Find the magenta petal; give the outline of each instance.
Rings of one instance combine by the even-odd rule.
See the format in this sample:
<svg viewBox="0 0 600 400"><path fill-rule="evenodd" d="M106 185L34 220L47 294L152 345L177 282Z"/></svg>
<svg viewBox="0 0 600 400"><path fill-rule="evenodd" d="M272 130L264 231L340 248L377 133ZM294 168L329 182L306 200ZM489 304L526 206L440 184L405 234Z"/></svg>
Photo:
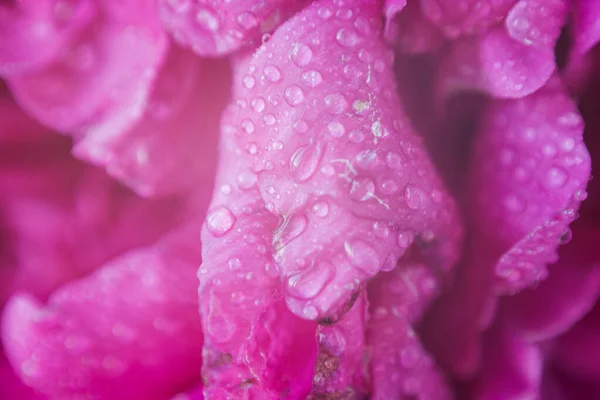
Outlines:
<svg viewBox="0 0 600 400"><path fill-rule="evenodd" d="M360 392L365 390L363 372L363 358L365 350L365 331L367 319L367 302L366 293L363 292L345 316L333 326L320 326L317 332L317 337L319 348L313 381L313 389L310 398L318 399L325 398L356 398L360 396Z"/></svg>
<svg viewBox="0 0 600 400"><path fill-rule="evenodd" d="M491 103L483 117L479 135L474 144L474 157L472 161L470 195L472 203L472 218L482 239L490 243L492 253L502 255L496 267L499 290L516 290L521 289L545 277L547 264L556 261L556 250L576 215L579 203L583 199L590 172L590 158L582 139L583 123L575 106L563 90L561 83L555 78L534 94L518 100L497 100Z"/></svg>
<svg viewBox="0 0 600 400"><path fill-rule="evenodd" d="M77 157L105 167L110 174L144 196L164 195L182 191L212 181L216 162L216 145L220 114L229 94L230 73L228 62L201 60L190 52L175 46L171 46L165 63L160 70L148 99L148 105L139 120L130 129L122 130L119 126L122 116L117 114L115 121L84 130L86 135L75 145L74 152ZM127 108L122 112L130 112Z"/></svg>
<svg viewBox="0 0 600 400"><path fill-rule="evenodd" d="M57 0L20 0L5 2L0 5L0 76L10 76L37 70L46 66L58 57L95 15L96 9L93 0L80 0L65 2Z"/></svg>
<svg viewBox="0 0 600 400"><path fill-rule="evenodd" d="M428 157L421 140L413 131L398 102L392 70L392 56L381 41L382 26L375 3L355 1L346 4L352 12L333 1L325 1L309 6L282 25L253 56L241 61L234 82L233 103L224 113L222 130L228 153L237 155L229 161L238 168L223 182L245 194L259 190L265 210L278 225L267 233L289 308L297 315L314 320L337 320L349 307L368 279L384 268L391 269L415 240L438 258L440 270L448 271L457 257L461 228L454 203L445 190Z"/></svg>
<svg viewBox="0 0 600 400"><path fill-rule="evenodd" d="M421 5L424 15L439 26L449 38L454 38L460 35L478 33L499 22L506 16L508 12L518 0L465 0L458 2L451 0L420 0ZM527 0L521 0L523 3Z"/></svg>
<svg viewBox="0 0 600 400"><path fill-rule="evenodd" d="M497 325L486 333L484 344L483 366L479 376L473 399L478 400L532 399L538 399L540 394L543 365L543 357L536 344L529 343L514 332Z"/></svg>
<svg viewBox="0 0 600 400"><path fill-rule="evenodd" d="M388 42L393 44L400 52L411 54L418 54L432 51L440 47L444 40L442 33L432 22L425 18L419 6L417 0L409 0L407 5L400 10L393 8L395 14L387 16L385 32L385 37Z"/></svg>
<svg viewBox="0 0 600 400"><path fill-rule="evenodd" d="M593 0L575 0L573 6L573 14L572 33L574 42L573 47L573 52L580 54L586 53L600 41L600 2Z"/></svg>
<svg viewBox="0 0 600 400"><path fill-rule="evenodd" d="M261 34L271 31L295 9L306 1L270 0L257 2L253 0L239 0L233 3L204 0L177 1L165 0L160 0L159 4L161 16L165 27L170 31L177 42L191 48L198 54L202 56L210 56L221 55L232 52L246 46L259 43Z"/></svg>
<svg viewBox="0 0 600 400"><path fill-rule="evenodd" d="M4 310L2 328L3 345L11 363L24 382L53 398L80 398L85 397L162 399L197 381L200 376L202 333L198 311L195 270L200 260L195 229L184 229L166 238L156 246L130 253L116 259L85 279L68 284L54 293L45 306L26 294L14 295Z"/></svg>
<svg viewBox="0 0 600 400"><path fill-rule="evenodd" d="M126 10L129 14L136 13L147 16L143 23L133 24L128 21L116 21L105 15L87 28L60 58L56 59L54 63L39 71L11 77L8 81L11 90L22 107L37 119L56 130L74 134L79 132L82 128L112 122L117 132L128 127L138 118L146 103L155 72L161 63L163 55L167 47L167 40L151 7L140 8L131 3ZM114 123L115 114L121 115L118 125Z"/></svg>
<svg viewBox="0 0 600 400"><path fill-rule="evenodd" d="M560 257L557 263L549 267L549 276L537 287L522 292L515 296L507 297L503 302L503 314L507 322L518 332L520 336L528 340L545 340L560 335L569 329L586 314L592 309L600 293L600 258L597 247L598 229L583 229L580 224L580 228L575 230L574 240L560 249Z"/></svg>
<svg viewBox="0 0 600 400"><path fill-rule="evenodd" d="M438 291L436 279L425 265L416 264L400 264L394 271L381 274L369 284L370 317L367 336L371 359L372 400L382 400L406 398L414 396L424 400L442 400L451 398L450 390L431 356L424 350L417 335L413 329L413 325L420 317Z"/></svg>

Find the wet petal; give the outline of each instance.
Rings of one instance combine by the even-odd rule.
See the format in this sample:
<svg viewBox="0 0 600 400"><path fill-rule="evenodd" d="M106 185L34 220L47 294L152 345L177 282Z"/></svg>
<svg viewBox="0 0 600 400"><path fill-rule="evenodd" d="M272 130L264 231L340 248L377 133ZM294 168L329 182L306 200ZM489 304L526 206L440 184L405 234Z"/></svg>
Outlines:
<svg viewBox="0 0 600 400"><path fill-rule="evenodd" d="M444 98L456 90L480 90L500 98L518 98L534 92L546 83L555 69L554 47L567 13L567 8L564 0L554 0L550 2L543 2L528 0L521 0L512 8L503 25L494 28L481 36L466 38L455 43L444 61L441 69L439 95Z"/></svg>
<svg viewBox="0 0 600 400"><path fill-rule="evenodd" d="M114 260L95 273L82 280L73 282L56 291L45 306L29 295L18 294L11 299L4 310L2 328L3 345L11 363L25 383L53 398L67 398L84 397L161 399L200 379L202 332L197 312L195 269L200 260L195 229L182 229L155 246L126 254Z"/></svg>
<svg viewBox="0 0 600 400"><path fill-rule="evenodd" d="M339 322L332 326L320 326L317 333L317 337L319 345L318 355L315 367L315 374L313 380L313 389L308 399L335 398L357 398L366 391L363 373L364 368L363 359L365 348L365 331L367 319L367 302L366 293L363 292L351 309Z"/></svg>
<svg viewBox="0 0 600 400"><path fill-rule="evenodd" d="M165 26L171 33L177 42L191 48L198 54L202 56L212 56L226 54L247 46L255 45L260 43L260 35L271 31L283 21L306 1L272 0L257 2L253 0L243 0L230 4L226 2L217 2L205 0L159 0L161 17Z"/></svg>
<svg viewBox="0 0 600 400"><path fill-rule="evenodd" d="M371 358L372 400L396 399L414 396L423 400L442 400L451 398L450 390L435 362L422 346L418 337L412 326L422 315L424 311L438 291L436 279L425 265L415 263L401 264L393 271L381 274L369 284L370 317L367 335Z"/></svg>
<svg viewBox="0 0 600 400"><path fill-rule="evenodd" d="M105 167L110 174L134 189L137 193L146 197L180 192L211 181L216 163L216 145L220 114L229 94L230 73L228 63L224 61L199 60L193 53L171 45L165 64L161 69L150 94L147 106L139 121L129 129L121 130L119 125L123 117L116 113L114 121L85 130L85 136L75 145L74 152L77 157ZM127 107L121 113L129 113Z"/></svg>
<svg viewBox="0 0 600 400"><path fill-rule="evenodd" d="M573 103L564 92L561 83L554 78L542 89L534 94L518 100L497 100L490 104L483 118L479 135L474 144L474 155L471 169L470 201L472 205L472 218L483 241L488 241L489 253L501 255L495 270L498 279L497 286L499 290L519 290L546 277L546 265L556 261L556 251L571 222L575 219L579 203L585 196L585 189L590 175L590 159L582 139L583 123Z"/></svg>
<svg viewBox="0 0 600 400"><path fill-rule="evenodd" d="M11 1L0 4L0 76L9 76L37 70L46 66L59 56L92 19L96 12L94 2L90 0L71 0L67 1L59 0L21 0L17 2Z"/></svg>
<svg viewBox="0 0 600 400"><path fill-rule="evenodd" d="M395 12L391 16L388 11L385 34L386 40L394 45L400 52L411 54L417 54L429 52L440 47L444 40L443 34L432 22L425 18L416 0L409 0L407 5L400 10L393 8L389 8Z"/></svg>
<svg viewBox="0 0 600 400"><path fill-rule="evenodd" d="M447 271L454 263L461 234L455 206L443 187L419 139L412 130L398 103L391 70L392 58L380 41L381 26L375 5L357 2L352 15L332 2L326 1L308 7L280 27L269 41L250 58L242 61L234 78L233 104L227 109L223 119L223 134L230 138L228 151L239 156L233 162L239 167L227 183L242 191L259 190L265 208L278 226L265 235L272 235L273 253L284 288L287 304L294 313L309 319L334 321L341 317L368 279L384 268L391 269L415 239L436 258L437 268ZM308 285L315 280L319 285Z"/></svg>
<svg viewBox="0 0 600 400"><path fill-rule="evenodd" d="M74 134L87 127L100 125L108 121L115 125L114 114L120 115L119 128L126 129L139 118L145 104L155 75L167 46L167 41L160 25L153 6L138 7L135 1L123 2L122 12L110 14L107 9L69 46L69 50L47 67L39 71L11 77L8 81L11 90L22 107L37 119L56 130Z"/></svg>
<svg viewBox="0 0 600 400"><path fill-rule="evenodd" d="M458 2L451 0L420 0L421 7L424 15L441 28L448 37L454 38L460 35L478 33L495 24L504 19L511 8L518 0L465 0Z"/></svg>

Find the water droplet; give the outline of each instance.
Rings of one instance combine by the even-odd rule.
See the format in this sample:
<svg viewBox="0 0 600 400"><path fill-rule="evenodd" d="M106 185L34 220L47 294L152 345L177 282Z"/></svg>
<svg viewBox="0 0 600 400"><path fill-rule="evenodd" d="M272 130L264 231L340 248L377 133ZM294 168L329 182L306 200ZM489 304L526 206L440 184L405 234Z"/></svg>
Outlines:
<svg viewBox="0 0 600 400"><path fill-rule="evenodd" d="M281 79L281 74L280 70L276 67L272 65L267 65L264 69L263 71L265 78L269 81L274 83L280 81Z"/></svg>
<svg viewBox="0 0 600 400"><path fill-rule="evenodd" d="M419 188L411 184L407 184L405 188L404 197L405 195L405 201L408 207L414 210L417 210L422 207L425 199L425 193Z"/></svg>
<svg viewBox="0 0 600 400"><path fill-rule="evenodd" d="M264 123L270 126L274 124L275 124L276 120L275 116L272 114L268 114L263 117L263 121L266 122Z"/></svg>
<svg viewBox="0 0 600 400"><path fill-rule="evenodd" d="M376 236L380 238L387 238L391 232L387 223L380 221L378 221L374 223L373 230Z"/></svg>
<svg viewBox="0 0 600 400"><path fill-rule="evenodd" d="M250 171L245 171L240 173L237 177L237 183L239 188L243 190L247 190L250 189L256 185L258 179L256 174Z"/></svg>
<svg viewBox="0 0 600 400"><path fill-rule="evenodd" d="M265 108L266 104L263 98L261 97L256 97L258 98L254 98L251 102L251 106L255 112L262 112Z"/></svg>
<svg viewBox="0 0 600 400"><path fill-rule="evenodd" d="M318 16L322 18L323 19L327 19L331 17L333 13L332 12L328 7L320 7L317 12Z"/></svg>
<svg viewBox="0 0 600 400"><path fill-rule="evenodd" d="M285 90L284 96L286 100L287 103L292 106L296 106L300 104L304 99L304 93L300 87L296 85L292 85Z"/></svg>
<svg viewBox="0 0 600 400"><path fill-rule="evenodd" d="M414 346L407 346L401 351L400 356L400 361L402 365L406 368L412 368L416 366L420 358L420 354L418 349Z"/></svg>
<svg viewBox="0 0 600 400"><path fill-rule="evenodd" d="M341 19L344 20L348 20L353 16L353 12L351 9L347 8L341 8L336 11L336 16Z"/></svg>
<svg viewBox="0 0 600 400"><path fill-rule="evenodd" d="M512 213L520 213L524 211L526 207L525 202L521 198L514 194L508 194L503 200L503 205L506 210Z"/></svg>
<svg viewBox="0 0 600 400"><path fill-rule="evenodd" d="M282 150L284 146L282 141L281 141L278 140L273 142L272 147L275 150Z"/></svg>
<svg viewBox="0 0 600 400"><path fill-rule="evenodd" d="M322 262L304 271L298 272L288 277L287 284L287 292L292 296L302 299L311 299L318 295L333 276L335 272L334 268L330 263Z"/></svg>
<svg viewBox="0 0 600 400"><path fill-rule="evenodd" d="M258 24L258 22L254 14L250 12L245 12L238 15L237 20L238 25L243 29L248 30L255 28Z"/></svg>
<svg viewBox="0 0 600 400"><path fill-rule="evenodd" d="M364 141L365 136L363 132L358 130L353 130L355 131L350 132L349 136L349 140L354 143L360 143L363 141Z"/></svg>
<svg viewBox="0 0 600 400"><path fill-rule="evenodd" d="M405 250L409 248L412 244L414 240L414 235L412 232L408 231L402 231L398 233L397 238L397 242L400 247Z"/></svg>
<svg viewBox="0 0 600 400"><path fill-rule="evenodd" d="M381 190L384 194L389 195L396 193L399 189L398 185L396 183L393 179L386 179L381 182L380 186Z"/></svg>
<svg viewBox="0 0 600 400"><path fill-rule="evenodd" d="M290 167L295 173L296 181L300 183L308 181L315 173L321 160L323 153L323 145L318 141L307 146L298 148L292 156L290 162Z"/></svg>
<svg viewBox="0 0 600 400"><path fill-rule="evenodd" d="M207 8L200 8L196 14L196 23L203 28L212 32L216 32L220 26L220 22L217 14L213 11Z"/></svg>
<svg viewBox="0 0 600 400"><path fill-rule="evenodd" d="M218 237L222 236L231 230L236 220L236 219L232 212L228 208L224 206L220 206L215 209L208 214L207 219L207 227L209 231L213 236Z"/></svg>
<svg viewBox="0 0 600 400"><path fill-rule="evenodd" d="M323 80L322 76L319 72L314 70L310 70L303 73L301 77L302 81L308 86L311 87L315 87L321 84Z"/></svg>
<svg viewBox="0 0 600 400"><path fill-rule="evenodd" d="M560 167L553 167L548 170L546 175L545 186L549 189L557 189L563 187L566 183L568 179L568 172Z"/></svg>
<svg viewBox="0 0 600 400"><path fill-rule="evenodd" d="M366 201L370 199L374 196L375 190L375 184L371 179L367 178L361 178L363 179L353 181L351 186L349 195L352 200L359 201Z"/></svg>
<svg viewBox="0 0 600 400"><path fill-rule="evenodd" d="M247 144L246 149L249 154L253 155L257 153L258 151L258 147L256 144L256 143L251 142Z"/></svg>
<svg viewBox="0 0 600 400"><path fill-rule="evenodd" d="M293 125L294 131L299 134L306 133L308 129L308 125L306 121L302 120L297 120Z"/></svg>
<svg viewBox="0 0 600 400"><path fill-rule="evenodd" d="M245 133L251 134L254 132L255 128L253 122L249 119L244 119L240 124Z"/></svg>
<svg viewBox="0 0 600 400"><path fill-rule="evenodd" d="M323 218L327 216L329 212L329 206L327 202L325 201L319 201L313 205L312 209L316 216Z"/></svg>
<svg viewBox="0 0 600 400"><path fill-rule="evenodd" d="M273 242L275 251L278 251L298 237L307 229L308 221L305 215L301 214L295 214L295 215L285 218L280 226L275 230Z"/></svg>
<svg viewBox="0 0 600 400"><path fill-rule="evenodd" d="M315 320L318 316L318 311L315 306L310 305L306 305L303 310L302 313L304 317L305 318L309 320Z"/></svg>
<svg viewBox="0 0 600 400"><path fill-rule="evenodd" d="M244 85L247 89L250 89L254 87L255 85L255 79L251 76L248 75L244 76L242 80Z"/></svg>
<svg viewBox="0 0 600 400"><path fill-rule="evenodd" d="M292 51L291 56L293 62L299 67L303 67L307 65L311 61L313 54L311 48L307 45L303 43L296 43Z"/></svg>
<svg viewBox="0 0 600 400"><path fill-rule="evenodd" d="M189 0L167 0L167 3L174 12L179 13L184 13L188 11L191 5L191 1Z"/></svg>
<svg viewBox="0 0 600 400"><path fill-rule="evenodd" d="M379 255L375 249L365 242L361 240L355 240L353 241L344 243L344 247L346 255L352 265L353 265L365 272L369 275L372 276L379 272L380 266Z"/></svg>
<svg viewBox="0 0 600 400"><path fill-rule="evenodd" d="M358 42L359 38L355 30L351 28L341 28L337 33L336 38L339 44L344 47L350 48L356 46Z"/></svg>
<svg viewBox="0 0 600 400"><path fill-rule="evenodd" d="M339 122L335 121L334 121L330 123L329 123L327 127L329 132L332 137L334 137L338 138L343 136L345 132L345 128L344 125Z"/></svg>
<svg viewBox="0 0 600 400"><path fill-rule="evenodd" d="M389 168L393 170L398 170L402 168L402 160L401 156L394 152L389 152L386 157L386 163Z"/></svg>
<svg viewBox="0 0 600 400"><path fill-rule="evenodd" d="M221 186L220 191L223 195L227 195L231 194L232 190L231 186L229 184L225 184Z"/></svg>
<svg viewBox="0 0 600 400"><path fill-rule="evenodd" d="M239 258L235 257L228 260L228 265L231 270L235 271L240 269L241 267L241 261Z"/></svg>
<svg viewBox="0 0 600 400"><path fill-rule="evenodd" d="M334 93L326 96L324 100L326 107L328 112L335 115L340 114L347 110L348 106L348 102L344 96L340 93Z"/></svg>
<svg viewBox="0 0 600 400"><path fill-rule="evenodd" d="M127 364L123 361L112 355L108 355L103 358L102 363L102 367L113 375L121 375L127 368Z"/></svg>

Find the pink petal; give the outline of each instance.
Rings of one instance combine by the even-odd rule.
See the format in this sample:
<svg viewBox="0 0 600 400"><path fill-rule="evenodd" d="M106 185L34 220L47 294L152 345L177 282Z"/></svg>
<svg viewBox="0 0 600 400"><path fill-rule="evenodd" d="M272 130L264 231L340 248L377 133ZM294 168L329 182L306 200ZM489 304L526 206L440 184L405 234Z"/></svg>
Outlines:
<svg viewBox="0 0 600 400"><path fill-rule="evenodd" d="M573 45L573 52L579 54L584 54L591 50L600 40L600 3L594 0L577 0L573 2L573 21L572 25Z"/></svg>
<svg viewBox="0 0 600 400"><path fill-rule="evenodd" d="M235 154L225 183L251 195L260 190L260 199L273 222L262 235L272 238L274 258L284 287L287 304L294 313L307 319L335 321L340 318L369 278L384 268L391 269L415 238L435 256L441 269L447 271L457 258L457 248L461 233L453 202L445 191L419 139L414 133L398 104L391 71L392 57L380 41L381 27L375 4L347 3L357 7L349 20L344 8L327 1L308 7L285 23L252 57L241 62L234 80L234 102L223 117L224 148L231 154Z"/></svg>
<svg viewBox="0 0 600 400"><path fill-rule="evenodd" d="M85 279L68 284L53 294L46 306L26 294L14 295L3 312L2 339L9 360L24 382L53 398L80 398L84 397L161 399L198 380L200 375L202 332L197 312L196 281L194 277L195 266L200 262L195 229L182 229L155 246L130 253L116 259Z"/></svg>
<svg viewBox="0 0 600 400"><path fill-rule="evenodd" d="M110 15L108 9L69 46L69 50L47 67L39 71L11 77L8 81L11 90L22 107L37 119L56 130L77 133L83 128L110 122L118 130L128 128L140 115L146 103L151 84L167 47L167 41L152 6L139 7L135 1L122 2L124 13ZM115 124L115 114L121 116Z"/></svg>
<svg viewBox="0 0 600 400"><path fill-rule="evenodd" d="M382 273L369 284L370 319L367 334L371 357L372 400L379 400L409 398L413 396L422 400L442 400L451 398L450 390L441 372L430 355L426 352L412 326L420 317L438 291L436 279L427 266L417 263L401 264L394 271Z"/></svg>
<svg viewBox="0 0 600 400"><path fill-rule="evenodd" d="M319 350L315 368L315 374L313 380L313 388L310 399L333 398L356 398L360 396L360 391L365 392L363 377L363 359L365 348L365 333L367 314L367 302L366 293L363 292L351 309L339 322L332 326L320 326L317 332L317 337L319 345Z"/></svg>
<svg viewBox="0 0 600 400"><path fill-rule="evenodd" d="M518 0L465 0L458 2L451 0L420 0L421 7L425 16L440 27L449 38L455 38L460 35L479 33L504 19L511 8ZM520 0L524 2L528 0Z"/></svg>
<svg viewBox="0 0 600 400"><path fill-rule="evenodd" d="M394 45L399 50L404 53L415 54L430 52L440 47L444 40L442 33L435 25L424 16L416 0L409 0L407 6L399 10L396 8L390 8L388 12L385 33L386 40Z"/></svg>
<svg viewBox="0 0 600 400"><path fill-rule="evenodd" d="M27 400L43 400L43 397L34 392L31 388L22 383L3 356L0 352L0 398L10 400L10 399Z"/></svg>
<svg viewBox="0 0 600 400"><path fill-rule="evenodd" d="M144 196L164 195L189 189L212 180L216 163L216 145L220 114L229 96L230 73L228 62L201 60L190 52L171 45L168 56L153 86L146 109L138 122L124 132L119 126L121 119L119 115L116 121L85 130L86 136L75 145L74 153L80 158L105 167L109 173Z"/></svg>
<svg viewBox="0 0 600 400"><path fill-rule="evenodd" d="M474 144L474 156L472 160L470 194L472 204L471 215L484 244L488 242L490 253L501 255L495 270L498 279L497 288L504 291L519 290L547 276L545 266L557 260L556 250L569 226L575 218L579 203L583 199L590 172L590 159L582 139L583 123L575 106L565 93L558 79L552 79L545 87L534 94L518 100L497 100L490 104L483 118L479 135Z"/></svg>
<svg viewBox="0 0 600 400"><path fill-rule="evenodd" d="M527 342L517 334L508 329L497 326L486 334L484 345L484 360L482 369L479 376L473 399L478 400L526 399L535 400L539 398L544 361L537 345Z"/></svg>
<svg viewBox="0 0 600 400"><path fill-rule="evenodd" d="M272 30L290 15L306 1L272 0L257 2L253 0L239 0L233 3L204 0L160 0L159 4L161 16L165 27L170 31L177 42L191 48L198 54L202 56L214 56L233 52L243 47L259 44L260 35Z"/></svg>
<svg viewBox="0 0 600 400"><path fill-rule="evenodd" d="M598 230L584 227L579 223L579 228L575 230L574 238L572 242L561 248L559 262L549 267L549 275L547 279L541 282L539 286L522 292L515 296L507 297L503 302L503 313L507 322L523 338L530 341L546 340L564 333L593 308L600 292L600 260L597 249Z"/></svg>
<svg viewBox="0 0 600 400"><path fill-rule="evenodd" d="M567 9L564 0L552 0L551 2L535 0L521 0L509 12L503 26L496 27L483 35L471 38L466 38L455 43L444 61L440 78L440 95L443 99L454 91L467 89L483 91L500 98L518 98L532 93L544 85L555 70L554 48L567 13Z"/></svg>
<svg viewBox="0 0 600 400"><path fill-rule="evenodd" d="M7 76L29 72L45 67L59 56L96 14L96 10L93 0L79 0L66 2L58 0L20 0L6 2L0 5L0 75Z"/></svg>

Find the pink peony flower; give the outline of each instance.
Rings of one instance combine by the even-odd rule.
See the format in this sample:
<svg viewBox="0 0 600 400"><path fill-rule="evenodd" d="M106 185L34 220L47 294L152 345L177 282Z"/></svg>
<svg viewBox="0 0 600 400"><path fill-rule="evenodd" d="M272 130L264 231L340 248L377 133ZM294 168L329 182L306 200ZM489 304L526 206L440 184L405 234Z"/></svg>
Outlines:
<svg viewBox="0 0 600 400"><path fill-rule="evenodd" d="M599 157L600 7L590 0L462 0L285 0L224 2L203 0L11 0L0 6L0 399L14 399L267 400L286 399L559 400L596 398L600 390L600 223L600 186L593 178Z"/></svg>

